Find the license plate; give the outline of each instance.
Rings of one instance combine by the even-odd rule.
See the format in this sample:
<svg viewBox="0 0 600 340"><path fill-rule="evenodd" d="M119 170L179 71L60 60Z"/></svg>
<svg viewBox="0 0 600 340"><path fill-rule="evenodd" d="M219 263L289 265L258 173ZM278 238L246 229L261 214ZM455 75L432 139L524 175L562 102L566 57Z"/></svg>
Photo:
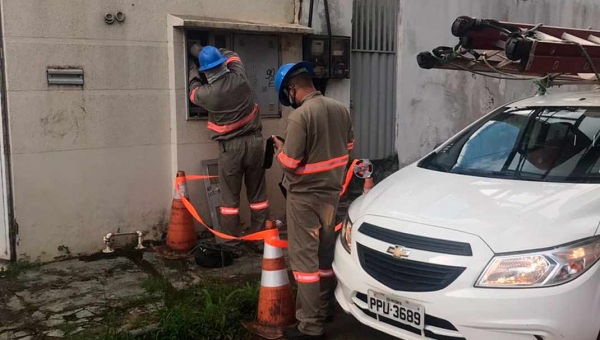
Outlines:
<svg viewBox="0 0 600 340"><path fill-rule="evenodd" d="M424 329L424 323L425 315L423 306L413 303L401 298L387 296L381 293L370 291L368 293L368 309L372 312L376 314L419 329Z"/></svg>

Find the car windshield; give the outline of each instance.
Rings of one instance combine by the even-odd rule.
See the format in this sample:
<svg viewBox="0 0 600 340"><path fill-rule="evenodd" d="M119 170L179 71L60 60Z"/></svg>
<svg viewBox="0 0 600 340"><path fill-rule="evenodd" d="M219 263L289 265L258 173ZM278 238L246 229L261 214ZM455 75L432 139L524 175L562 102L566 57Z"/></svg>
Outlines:
<svg viewBox="0 0 600 340"><path fill-rule="evenodd" d="M531 107L529 108L502 108L489 118L471 127L450 141L441 149L433 153L420 163L420 167L438 171L485 177L504 178L533 181L572 182L589 182L596 183L600 181L600 108L592 107Z"/></svg>

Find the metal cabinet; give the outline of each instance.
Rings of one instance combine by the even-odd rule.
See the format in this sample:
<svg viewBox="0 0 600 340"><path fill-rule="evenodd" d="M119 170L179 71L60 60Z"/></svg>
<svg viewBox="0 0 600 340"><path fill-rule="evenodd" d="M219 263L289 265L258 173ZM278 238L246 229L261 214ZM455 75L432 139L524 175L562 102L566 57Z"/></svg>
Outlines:
<svg viewBox="0 0 600 340"><path fill-rule="evenodd" d="M191 30L186 32L186 46L190 46L193 42L198 42L202 45L213 45L217 47L230 49L239 54L243 62L253 93L255 101L258 105L261 117L281 117L281 111L278 101L278 97L274 88L275 74L280 64L280 43L278 35L253 34L225 31L213 31ZM206 119L209 114L206 110L193 104L188 98L188 119ZM194 57L186 52L186 71L190 62L197 62Z"/></svg>

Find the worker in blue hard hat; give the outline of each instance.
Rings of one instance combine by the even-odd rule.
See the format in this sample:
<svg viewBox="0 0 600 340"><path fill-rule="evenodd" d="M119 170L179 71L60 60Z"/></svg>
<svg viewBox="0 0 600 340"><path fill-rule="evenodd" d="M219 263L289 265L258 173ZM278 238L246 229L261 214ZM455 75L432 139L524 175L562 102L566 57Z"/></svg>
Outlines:
<svg viewBox="0 0 600 340"><path fill-rule="evenodd" d="M261 120L243 64L239 56L234 52L210 46L203 47L195 43L189 50L191 54L198 57L199 70L195 63L190 63L189 78L189 97L192 102L208 111L208 119L207 128L212 131L212 139L219 142L218 172L221 195L221 203L220 210L222 231L233 236L241 236L242 232L239 215L241 187L244 180L251 213L251 224L249 234L262 230L268 215L269 203L267 199L263 162L264 152ZM199 71L205 73L206 85L201 82ZM259 251L260 245L256 243L251 249Z"/></svg>
<svg viewBox="0 0 600 340"><path fill-rule="evenodd" d="M323 339L323 323L333 318L334 302L333 295L336 283L332 267L335 241L334 220L345 171L354 142L352 122L347 108L341 102L325 97L315 89L312 80L313 69L309 63L301 62L282 65L276 73L275 86L281 104L295 109L289 116L284 143L272 136L277 152L276 158L284 172L283 184L287 194L286 208L290 259L294 277L298 283L297 312L298 325L284 330L284 336L288 339Z"/></svg>

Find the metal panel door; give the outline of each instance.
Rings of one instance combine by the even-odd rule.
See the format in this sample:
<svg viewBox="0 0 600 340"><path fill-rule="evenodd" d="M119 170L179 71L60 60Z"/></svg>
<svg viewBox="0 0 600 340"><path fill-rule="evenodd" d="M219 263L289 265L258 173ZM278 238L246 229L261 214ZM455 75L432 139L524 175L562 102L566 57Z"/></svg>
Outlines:
<svg viewBox="0 0 600 340"><path fill-rule="evenodd" d="M218 159L213 159L211 160L206 160L201 162L201 167L204 175L209 176L215 176L215 178L204 179L204 181L207 199L212 222L212 228L219 232L223 232L223 231L220 225L220 218L219 209L221 202L221 191L218 176ZM223 243L224 240L216 236L215 237L216 243Z"/></svg>
<svg viewBox="0 0 600 340"><path fill-rule="evenodd" d="M353 32L351 60L352 64L351 70L351 107L355 132L355 147L353 153L356 157L365 157L375 159L383 158L395 154L396 114L396 61L397 39L397 20L399 9L399 0L353 0Z"/></svg>
<svg viewBox="0 0 600 340"><path fill-rule="evenodd" d="M245 70L252 88L256 103L258 104L261 116L280 117L281 113L277 94L274 89L274 84L275 74L280 62L279 53L279 37L275 35L245 34L234 33L233 49L238 53L244 64Z"/></svg>

